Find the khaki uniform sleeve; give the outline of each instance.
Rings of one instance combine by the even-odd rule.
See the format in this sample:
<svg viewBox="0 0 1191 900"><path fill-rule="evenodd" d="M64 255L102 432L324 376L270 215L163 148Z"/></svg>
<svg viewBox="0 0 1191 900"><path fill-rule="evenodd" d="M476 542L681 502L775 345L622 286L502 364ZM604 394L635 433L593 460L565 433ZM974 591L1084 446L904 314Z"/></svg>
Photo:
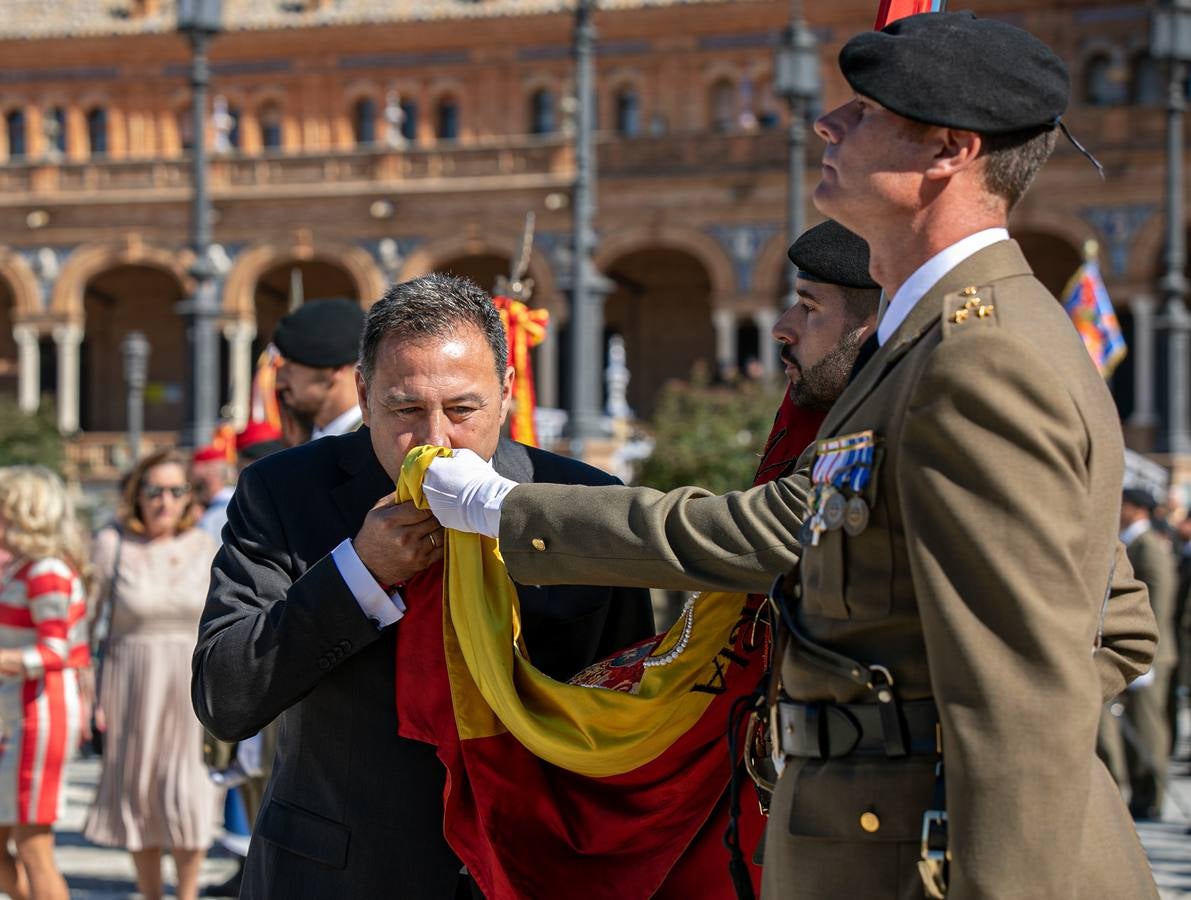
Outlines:
<svg viewBox="0 0 1191 900"><path fill-rule="evenodd" d="M1105 609L1100 647L1095 650L1094 659L1100 681L1102 700L1107 701L1121 693L1131 682L1149 669L1154 660L1158 639L1157 625L1145 585L1135 575L1122 543L1118 542L1112 585Z"/></svg>
<svg viewBox="0 0 1191 900"><path fill-rule="evenodd" d="M797 561L800 550L796 536L807 509L808 481L800 472L754 489L717 496L692 486L663 493L648 488L572 486L530 483L513 488L503 503L500 527L500 550L512 579L524 584L554 584L585 583L684 590L722 590L765 593L777 575L789 570Z"/></svg>
<svg viewBox="0 0 1191 900"><path fill-rule="evenodd" d="M1074 900L1078 881L1070 876L1080 861L1081 822L1088 806L1101 690L1092 651L1103 593L1086 585L1108 578L1110 551L1088 557L1088 528L1096 525L1088 484L1089 439L1078 410L1059 377L1039 377L1050 368L1028 344L999 330L984 327L943 341L933 354L910 399L896 473L908 543L909 561L927 649L931 682L942 720L952 863L950 900L999 896ZM1084 574L1092 566L1104 574Z"/></svg>
<svg viewBox="0 0 1191 900"><path fill-rule="evenodd" d="M1174 555L1157 535L1150 533L1141 537L1131 545L1130 557L1136 578L1142 582L1148 590L1150 607L1157 622L1158 645L1155 662L1161 664L1173 664L1177 659L1174 625L1174 612L1176 577Z"/></svg>

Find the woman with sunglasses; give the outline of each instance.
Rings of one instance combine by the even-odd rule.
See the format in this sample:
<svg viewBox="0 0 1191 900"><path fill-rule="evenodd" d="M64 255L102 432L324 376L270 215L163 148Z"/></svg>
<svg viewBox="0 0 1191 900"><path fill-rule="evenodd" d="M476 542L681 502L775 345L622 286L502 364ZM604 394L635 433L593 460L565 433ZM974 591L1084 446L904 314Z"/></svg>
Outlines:
<svg viewBox="0 0 1191 900"><path fill-rule="evenodd" d="M85 836L97 844L128 849L133 856L139 892L147 900L163 897L162 853L168 851L174 856L179 900L197 898L200 866L216 829L215 800L202 755L204 733L189 700L190 662L217 544L195 524L201 513L188 483L185 458L173 451L161 451L144 458L130 473L124 486L117 527L101 530L94 543L96 621L111 621L104 644L96 725L104 734L103 766L96 797L85 827Z"/></svg>

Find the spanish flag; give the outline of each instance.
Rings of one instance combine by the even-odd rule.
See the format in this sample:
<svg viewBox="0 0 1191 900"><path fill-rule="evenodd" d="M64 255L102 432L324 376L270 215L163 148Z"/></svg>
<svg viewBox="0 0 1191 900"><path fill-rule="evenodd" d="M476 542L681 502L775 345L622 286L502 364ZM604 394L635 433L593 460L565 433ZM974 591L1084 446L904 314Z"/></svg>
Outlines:
<svg viewBox="0 0 1191 900"><path fill-rule="evenodd" d="M434 745L448 773L444 802L444 835L489 900L532 898L604 900L658 897L731 897L732 890L719 832L709 832L736 762L728 758L726 732L731 702L755 689L766 669L769 635L761 598L722 593L704 593L691 601L674 627L584 671L569 683L556 682L536 669L521 634L517 596L493 539L448 531L444 566L422 573L406 586L407 612L397 632L397 704L400 735ZM431 459L451 451L422 447L409 453L398 486L398 499L426 508L420 484Z"/></svg>

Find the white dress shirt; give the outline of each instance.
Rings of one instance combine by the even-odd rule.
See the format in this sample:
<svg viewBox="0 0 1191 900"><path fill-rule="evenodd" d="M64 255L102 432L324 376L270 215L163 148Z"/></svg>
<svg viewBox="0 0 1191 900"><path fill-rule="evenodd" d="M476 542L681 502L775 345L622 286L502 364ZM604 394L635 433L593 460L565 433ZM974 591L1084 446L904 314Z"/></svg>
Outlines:
<svg viewBox="0 0 1191 900"><path fill-rule="evenodd" d="M892 335L922 297L934 287L942 277L970 256L992 244L1009 239L1008 229L997 227L982 230L966 237L942 250L923 264L903 283L890 301L877 329L878 342L883 345Z"/></svg>
<svg viewBox="0 0 1191 900"><path fill-rule="evenodd" d="M362 415L358 405L354 405L321 428L315 426L311 435L311 440L316 440L325 436L347 434L357 429L362 422Z"/></svg>
<svg viewBox="0 0 1191 900"><path fill-rule="evenodd" d="M1151 521L1147 518L1143 518L1133 523L1120 532L1119 536L1122 543L1129 546L1140 536L1151 529Z"/></svg>
<svg viewBox="0 0 1191 900"><path fill-rule="evenodd" d="M395 590L391 596L378 583L360 559L351 541L348 537L334 548L331 555L337 569L365 615L375 623L378 629L391 625L403 617L406 607L400 593Z"/></svg>

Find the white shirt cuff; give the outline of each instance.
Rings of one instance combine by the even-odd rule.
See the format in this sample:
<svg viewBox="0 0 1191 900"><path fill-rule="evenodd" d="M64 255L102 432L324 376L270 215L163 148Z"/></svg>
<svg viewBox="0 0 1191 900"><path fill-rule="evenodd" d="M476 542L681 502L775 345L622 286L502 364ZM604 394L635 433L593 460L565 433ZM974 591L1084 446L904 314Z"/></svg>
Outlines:
<svg viewBox="0 0 1191 900"><path fill-rule="evenodd" d="M391 598L378 583L360 559L350 539L344 539L331 553L332 559L342 577L364 614L381 628L387 627L402 618L406 608L401 595L395 592Z"/></svg>

